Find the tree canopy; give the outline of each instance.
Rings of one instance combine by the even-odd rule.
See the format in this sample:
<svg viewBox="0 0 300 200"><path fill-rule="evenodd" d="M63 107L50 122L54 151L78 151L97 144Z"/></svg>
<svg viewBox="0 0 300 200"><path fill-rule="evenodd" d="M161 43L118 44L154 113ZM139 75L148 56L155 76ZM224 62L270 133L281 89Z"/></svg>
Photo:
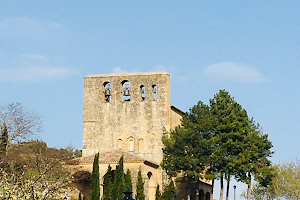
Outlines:
<svg viewBox="0 0 300 200"><path fill-rule="evenodd" d="M67 152L63 150L59 150L54 148L49 148L45 142L37 140L33 140L28 142L21 142L17 144L12 144L0 162L0 199L8 199L12 198L19 199L44 199L46 200L61 199L61 196L66 194L72 187L69 183L73 180L69 171L64 166L67 161L72 158L72 152Z"/></svg>
<svg viewBox="0 0 300 200"><path fill-rule="evenodd" d="M209 106L200 101L189 110L182 119L182 125L177 127L161 140L164 142L162 167L167 171L168 176L175 176L179 173L183 172L183 174L196 181L204 177L208 179L220 178L221 182L220 199L223 199L223 178L227 181L226 199L228 199L229 191L229 183L232 177L251 185L251 179L252 175L262 184L268 185L272 176L270 165L272 163L267 159L273 152L270 150L272 145L267 136L254 121L248 117L246 110L232 98L226 90L220 90L210 101Z"/></svg>
<svg viewBox="0 0 300 200"><path fill-rule="evenodd" d="M299 181L300 177L300 160L297 159L296 161L288 161L281 163L273 165L274 171L274 177L271 181L271 184L264 186L258 182L255 183L252 189L250 200L265 200L280 199L278 198L297 200L295 199L300 199L300 185ZM247 199L247 193L244 191L241 196Z"/></svg>

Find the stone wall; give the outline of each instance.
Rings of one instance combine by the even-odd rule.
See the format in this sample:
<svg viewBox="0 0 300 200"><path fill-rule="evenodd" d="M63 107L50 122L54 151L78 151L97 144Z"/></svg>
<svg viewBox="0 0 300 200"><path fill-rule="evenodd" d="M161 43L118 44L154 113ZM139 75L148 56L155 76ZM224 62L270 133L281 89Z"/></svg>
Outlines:
<svg viewBox="0 0 300 200"><path fill-rule="evenodd" d="M162 144L161 140L162 134L170 129L170 101L169 97L170 77L167 73L162 72L160 73L143 73L123 74L101 75L93 75L85 77L84 82L84 119L83 142L83 157L98 152L102 152L113 149L120 148L130 151L141 156L146 159L159 163L162 161ZM130 81L130 101L123 101L123 81ZM111 101L107 102L105 98L105 88L104 86L108 81L111 85L110 91L111 93ZM153 85L157 85L157 100L153 100ZM141 85L145 86L145 100L142 99L141 90Z"/></svg>

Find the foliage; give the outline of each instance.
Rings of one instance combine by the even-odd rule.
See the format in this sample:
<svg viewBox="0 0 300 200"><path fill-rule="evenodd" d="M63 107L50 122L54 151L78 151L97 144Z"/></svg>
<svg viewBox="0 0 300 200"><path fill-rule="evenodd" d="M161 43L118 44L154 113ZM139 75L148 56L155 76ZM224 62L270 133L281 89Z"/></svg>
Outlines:
<svg viewBox="0 0 300 200"><path fill-rule="evenodd" d="M12 142L17 142L26 140L31 139L34 134L40 132L42 129L42 117L38 115L35 111L31 110L27 110L21 103L10 103L12 104L4 105L0 106L0 124L2 124L6 123L8 131L8 145Z"/></svg>
<svg viewBox="0 0 300 200"><path fill-rule="evenodd" d="M125 175L125 186L126 184L125 188L131 190L132 192L132 182L131 173L129 169L127 169L127 171Z"/></svg>
<svg viewBox="0 0 300 200"><path fill-rule="evenodd" d="M161 197L162 200L174 200L175 198L175 191L174 182L172 181L170 181L169 185L166 187Z"/></svg>
<svg viewBox="0 0 300 200"><path fill-rule="evenodd" d="M297 162L291 161L279 164L276 166L277 174L273 183L276 190L276 194L280 197L283 197L289 199L300 199L300 181L299 183L300 177L300 160L295 161Z"/></svg>
<svg viewBox="0 0 300 200"><path fill-rule="evenodd" d="M262 133L262 130L259 125L255 123L252 118L250 121L251 132L245 136L243 146L242 145L243 151L239 155L239 157L236 163L238 170L235 176L237 180L245 182L248 186L247 197L248 200L251 198L251 180L253 176L255 180L259 182L262 187L266 187L271 184L271 182L274 177L274 171L271 165L271 161L266 157L270 157L273 153L270 149L272 148L272 143L268 139L268 135Z"/></svg>
<svg viewBox="0 0 300 200"><path fill-rule="evenodd" d="M104 177L104 192L103 199L106 200L112 200L112 169L110 165L109 164L107 171L107 172Z"/></svg>
<svg viewBox="0 0 300 200"><path fill-rule="evenodd" d="M72 178L65 166L65 162L71 158L71 155L57 149L52 148L48 148L46 143L37 140L26 142L22 142L12 145L7 151L6 156L2 159L0 169L0 199L52 199L60 199L65 196L72 186L70 185Z"/></svg>
<svg viewBox="0 0 300 200"><path fill-rule="evenodd" d="M6 155L8 140L8 133L6 123L4 123L1 128L0 143L0 159Z"/></svg>
<svg viewBox="0 0 300 200"><path fill-rule="evenodd" d="M99 173L99 153L98 153L96 154L95 155L93 165L93 169L91 179L91 188L92 192L90 200L99 200L100 196L100 190Z"/></svg>
<svg viewBox="0 0 300 200"><path fill-rule="evenodd" d="M113 200L118 199L122 199L124 195L123 192L126 190L125 185L125 181L123 165L123 154L120 158L119 162L116 168L114 180L113 184L112 195Z"/></svg>
<svg viewBox="0 0 300 200"><path fill-rule="evenodd" d="M251 192L251 200L262 200L267 199L267 200L279 198L288 199L300 199L300 185L299 181L300 177L300 160L296 160L296 162L290 161L274 165L273 167L275 172L275 176L272 180L270 185L264 186L262 184L256 183L254 185ZM242 197L246 198L245 192L243 192Z"/></svg>
<svg viewBox="0 0 300 200"><path fill-rule="evenodd" d="M155 200L161 200L161 194L160 190L159 185L157 185L155 197Z"/></svg>
<svg viewBox="0 0 300 200"><path fill-rule="evenodd" d="M250 198L252 200L272 200L277 198L277 196L275 192L275 187L274 189L273 185L269 185L266 187L263 186L257 182L252 186ZM247 191L243 191L241 195L241 197L247 199Z"/></svg>
<svg viewBox="0 0 300 200"><path fill-rule="evenodd" d="M203 171L209 163L209 156L212 153L210 148L209 139L211 137L210 132L210 119L209 107L202 103L203 102L198 102L198 104L191 108L189 113L184 116L182 122L182 126L176 128L171 132L169 137L163 137L164 148L163 149L164 156L163 157L162 166L171 177L175 177L179 173L184 172L188 176L195 179L202 178Z"/></svg>
<svg viewBox="0 0 300 200"><path fill-rule="evenodd" d="M135 198L139 200L145 200L144 187L144 182L142 178L142 175L141 168L140 166L138 173L138 177L136 185L136 196Z"/></svg>
<svg viewBox="0 0 300 200"><path fill-rule="evenodd" d="M74 153L74 158L82 157L82 150L80 150L76 149Z"/></svg>
<svg viewBox="0 0 300 200"><path fill-rule="evenodd" d="M72 158L77 158L82 156L82 150L75 149L75 147L71 144L70 144L65 148L60 148L61 151L65 151L67 153L72 155Z"/></svg>
<svg viewBox="0 0 300 200"><path fill-rule="evenodd" d="M238 180L247 183L250 188L251 184L251 178L252 176L262 184L269 185L272 178L272 168L270 168L271 162L267 159L273 152L269 151L272 146L266 134L263 134L262 129L253 120L248 117L246 110L232 98L226 90L220 90L210 101L209 106L200 101L190 109L182 119L182 125L174 129L169 135L162 138L164 146L163 150L164 156L161 164L169 176L173 177L182 172L190 179L197 181L201 178L212 179L219 178L221 184L220 199L223 199L223 180L227 180L227 188L226 199L228 199L229 193L229 182L233 176Z"/></svg>

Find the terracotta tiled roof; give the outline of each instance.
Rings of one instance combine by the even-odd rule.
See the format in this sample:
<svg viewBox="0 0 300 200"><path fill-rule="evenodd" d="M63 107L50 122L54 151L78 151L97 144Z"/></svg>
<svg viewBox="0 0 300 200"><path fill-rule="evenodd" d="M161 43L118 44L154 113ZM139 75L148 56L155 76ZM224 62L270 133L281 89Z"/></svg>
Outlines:
<svg viewBox="0 0 300 200"><path fill-rule="evenodd" d="M130 163L141 162L145 162L146 160L142 158L142 157L129 152L126 152L119 149L115 150L110 150L99 154L99 163L106 164L118 163L121 156L124 155L124 163ZM69 164L73 165L82 164L88 164L93 163L95 154L94 154L87 156L74 159L73 158L70 162L69 160ZM157 163L150 161L146 161L156 165L157 165Z"/></svg>

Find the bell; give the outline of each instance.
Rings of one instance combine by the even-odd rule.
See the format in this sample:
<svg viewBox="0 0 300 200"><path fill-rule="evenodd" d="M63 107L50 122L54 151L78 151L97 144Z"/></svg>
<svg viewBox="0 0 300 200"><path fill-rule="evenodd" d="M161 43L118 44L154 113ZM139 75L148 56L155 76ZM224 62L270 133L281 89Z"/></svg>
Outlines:
<svg viewBox="0 0 300 200"><path fill-rule="evenodd" d="M105 96L111 96L111 91L108 89L106 89L105 92Z"/></svg>
<svg viewBox="0 0 300 200"><path fill-rule="evenodd" d="M157 92L157 88L155 86L153 89L153 93L156 94Z"/></svg>
<svg viewBox="0 0 300 200"><path fill-rule="evenodd" d="M128 88L126 88L124 92L124 96L130 96L130 92Z"/></svg>

